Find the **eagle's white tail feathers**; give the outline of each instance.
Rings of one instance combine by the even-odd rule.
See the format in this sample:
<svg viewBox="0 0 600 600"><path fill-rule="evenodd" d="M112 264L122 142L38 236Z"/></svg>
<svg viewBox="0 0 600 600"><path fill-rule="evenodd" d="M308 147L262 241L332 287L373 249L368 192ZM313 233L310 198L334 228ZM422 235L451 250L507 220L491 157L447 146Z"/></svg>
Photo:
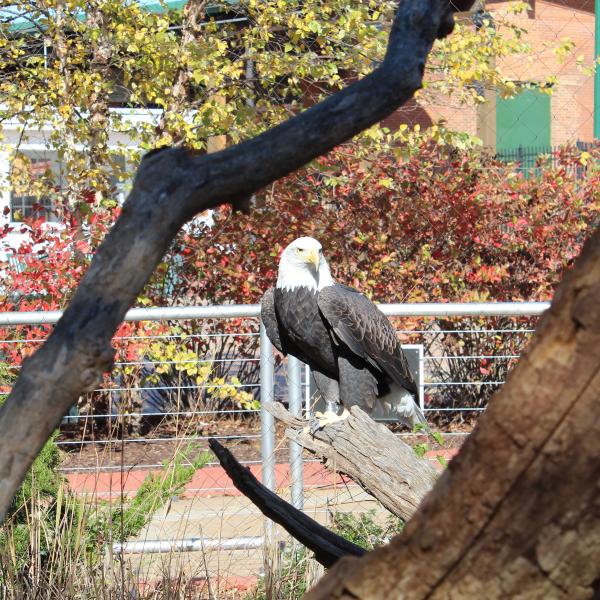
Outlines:
<svg viewBox="0 0 600 600"><path fill-rule="evenodd" d="M427 426L427 422L422 412L413 395L404 388L398 385L392 384L390 392L384 400L384 404L390 416L395 416L412 428L418 424Z"/></svg>

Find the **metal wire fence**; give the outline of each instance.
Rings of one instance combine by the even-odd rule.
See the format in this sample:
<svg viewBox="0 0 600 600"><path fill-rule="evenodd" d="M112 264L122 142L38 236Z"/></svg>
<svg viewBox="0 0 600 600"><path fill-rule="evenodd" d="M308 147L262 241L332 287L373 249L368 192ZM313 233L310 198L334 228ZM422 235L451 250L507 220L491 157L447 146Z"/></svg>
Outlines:
<svg viewBox="0 0 600 600"><path fill-rule="evenodd" d="M544 169L555 168L560 164L560 157L564 154L565 148L557 146L552 147L528 146L520 146L513 148L499 150L496 155L498 159L508 163L514 163L517 172L523 173L525 177L539 176L543 173ZM577 141L574 145L575 152L581 152L588 151L595 147L592 143ZM587 173L586 167L581 163L572 168L576 179L583 179Z"/></svg>
<svg viewBox="0 0 600 600"><path fill-rule="evenodd" d="M114 368L102 387L80 399L63 421L56 442L64 454L61 469L74 493L95 502L107 501L106 510L115 510L130 501L149 474L165 470L170 461L188 459L206 449L209 437L220 439L267 485L322 522L329 522L335 512L364 512L373 508L383 514L376 502L355 485L327 472L321 464L304 456L300 448L287 442L281 429L262 405L267 401L282 400L296 415L311 413L313 400L309 370L297 360L277 357L258 321L259 306L239 306L139 309L128 312L128 322L157 325L114 338L117 357ZM417 368L421 383L421 402L430 423L443 433L447 448L458 446L520 355L547 303L497 303L493 304L463 304L381 305L382 310L396 321L402 341L421 347ZM266 524L254 506L238 493L213 458L174 497L157 511L136 538L114 544L112 549L134 568L140 580L148 580L166 570L180 569L221 589L256 583L256 575L265 568L261 548L285 540L281 532ZM16 357L26 355L39 345L60 313L13 313L0 315L1 347L8 384L20 367ZM398 430L398 435L411 436L410 432Z"/></svg>

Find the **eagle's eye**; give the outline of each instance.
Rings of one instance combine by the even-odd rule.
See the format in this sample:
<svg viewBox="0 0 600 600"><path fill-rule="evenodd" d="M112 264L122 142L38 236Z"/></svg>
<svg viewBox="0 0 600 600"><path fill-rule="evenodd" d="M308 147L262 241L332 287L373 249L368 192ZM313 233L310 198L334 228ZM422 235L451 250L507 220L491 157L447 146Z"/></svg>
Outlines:
<svg viewBox="0 0 600 600"><path fill-rule="evenodd" d="M302 248L297 248L297 252L299 253L303 253L304 251L304 249Z"/></svg>

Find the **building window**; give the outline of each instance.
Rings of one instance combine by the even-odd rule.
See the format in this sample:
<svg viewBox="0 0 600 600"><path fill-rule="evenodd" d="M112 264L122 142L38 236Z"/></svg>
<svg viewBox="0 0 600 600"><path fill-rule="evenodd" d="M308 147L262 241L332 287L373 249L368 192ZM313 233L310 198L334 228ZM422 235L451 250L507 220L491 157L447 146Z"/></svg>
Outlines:
<svg viewBox="0 0 600 600"><path fill-rule="evenodd" d="M10 199L11 220L17 222L32 218L42 218L47 221L56 221L57 217L52 197L54 192L60 190L62 182L62 170L57 153L42 151L17 151L14 157L11 170L11 179L12 187Z"/></svg>
<svg viewBox="0 0 600 600"><path fill-rule="evenodd" d="M52 205L51 200L47 197L37 197L29 195L17 195L11 194L11 220L19 222L31 218L42 218L47 221L53 221L57 219L52 209Z"/></svg>
<svg viewBox="0 0 600 600"><path fill-rule="evenodd" d="M22 150L15 153L11 166L10 177L11 184L10 201L11 222L19 222L32 218L41 218L50 222L57 222L61 191L66 185L63 165L59 159L57 152L45 151ZM130 185L129 180L123 180L123 176L126 172L127 163L123 155L114 155L111 160L110 187L109 198L119 203L123 202ZM82 193L82 200L89 201L94 201L95 193L91 190Z"/></svg>

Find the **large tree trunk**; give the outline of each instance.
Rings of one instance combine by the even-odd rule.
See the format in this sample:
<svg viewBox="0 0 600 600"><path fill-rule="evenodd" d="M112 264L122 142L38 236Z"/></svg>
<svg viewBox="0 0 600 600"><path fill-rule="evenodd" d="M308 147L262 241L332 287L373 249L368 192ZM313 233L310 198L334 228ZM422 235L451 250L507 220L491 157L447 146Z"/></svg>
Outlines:
<svg viewBox="0 0 600 600"><path fill-rule="evenodd" d="M359 559L344 557L306 597L312 600L328 598L361 599L481 598L576 599L600 597L600 237L598 231L586 245L574 271L568 274L539 326L535 339L502 389L496 395L475 430L402 533L389 544Z"/></svg>
<svg viewBox="0 0 600 600"><path fill-rule="evenodd" d="M63 0L58 0L56 4L54 18L49 18L51 25L48 31L57 61L57 67L61 83L60 92L64 113L57 112L57 120L54 135L60 143L61 161L66 166L66 180L62 190L62 201L64 205L55 207L62 213L67 209L73 212L81 201L84 191L84 187L80 182L81 166L80 162L81 154L77 150L78 141L75 133L77 129L75 112L66 107L71 107L74 93L73 86L73 51L69 44L68 33L73 28L70 18L67 3Z"/></svg>
<svg viewBox="0 0 600 600"><path fill-rule="evenodd" d="M167 103L158 127L158 133L168 132L174 143L181 142L180 126L176 119L174 124L172 119L180 115L191 93L190 84L192 75L190 67L190 52L195 41L201 34L201 24L205 14L207 0L188 0L183 9L181 35L178 60L179 67L176 72Z"/></svg>
<svg viewBox="0 0 600 600"><path fill-rule="evenodd" d="M87 3L86 17L88 30L97 31L98 35L91 40L91 53L90 72L97 82L88 99L89 120L88 125L89 131L85 154L89 176L85 183L90 187L86 192L96 192L96 202L110 193L111 182L110 174L106 168L106 159L109 152L108 148L110 127L109 96L109 89L106 85L111 76L111 62L113 51L111 36L107 28L108 17L105 13L104 3L96 1ZM95 181L94 186L90 180Z"/></svg>

